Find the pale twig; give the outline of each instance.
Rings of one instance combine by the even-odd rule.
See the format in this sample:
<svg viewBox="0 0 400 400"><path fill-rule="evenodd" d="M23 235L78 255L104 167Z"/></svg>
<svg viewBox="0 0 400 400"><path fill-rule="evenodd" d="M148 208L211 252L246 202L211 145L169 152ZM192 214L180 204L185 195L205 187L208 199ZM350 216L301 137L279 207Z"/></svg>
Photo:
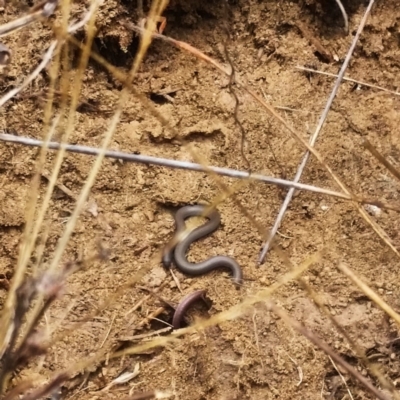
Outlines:
<svg viewBox="0 0 400 400"><path fill-rule="evenodd" d="M109 328L107 331L107 332L99 348L101 349L105 343L107 339L108 338L112 328L116 315L115 312L114 314L111 321Z"/></svg>
<svg viewBox="0 0 400 400"><path fill-rule="evenodd" d="M298 190L304 190L338 198L349 201L354 201L363 204L368 204L375 205L381 208L400 212L400 205L387 203L377 199L370 199L321 188L310 185L267 176L259 173L249 173L244 171L221 167L205 166L190 162L175 160L143 155L107 150L105 153L105 157L123 160L131 162L162 166L179 169L190 170L197 172L212 172L218 175L226 176L239 179L245 179L267 183L289 188L294 188ZM65 144L56 142L45 142L35 139L7 134L0 134L0 141L16 143L37 147L46 146L50 149L55 150L64 149L67 151L81 154L96 155L100 154L100 149L86 146Z"/></svg>
<svg viewBox="0 0 400 400"><path fill-rule="evenodd" d="M142 339L146 339L152 336L157 336L161 334L161 333L165 333L171 331L171 327L167 327L165 328L159 329L155 331L151 331L147 333L131 336L126 336L118 337L118 341L122 342L133 341L138 341Z"/></svg>
<svg viewBox="0 0 400 400"><path fill-rule="evenodd" d="M14 88L5 94L0 100L0 108L9 100L30 84L39 74L46 66L52 58L57 45L59 41L53 41L44 55L43 59L40 63L35 69L24 81L21 85Z"/></svg>
<svg viewBox="0 0 400 400"><path fill-rule="evenodd" d="M376 89L398 96L400 96L400 92L390 90L380 86L375 85L362 81L361 81L346 77L343 77L342 80L358 84L359 85ZM331 77L336 78L339 76L337 75L332 73L316 70L313 69L300 66L297 66L294 68L304 71L312 73L319 74Z"/></svg>
<svg viewBox="0 0 400 400"><path fill-rule="evenodd" d="M295 359L294 359L288 354L287 354L290 359L294 364L295 365L299 375L299 382L295 385L298 387L300 386L303 381L303 377L304 377L302 369L298 363L297 363Z"/></svg>
<svg viewBox="0 0 400 400"><path fill-rule="evenodd" d="M369 5L359 26L357 33L354 38L344 61L333 89L322 114L321 115L318 125L314 133L310 139L309 145L313 148L323 126L334 99L339 89L341 82L352 56L357 43L362 32L368 16L375 0L370 0ZM285 214L294 194L295 189L291 188L288 192L278 214L278 216L270 232L261 252L259 259L259 264L262 264L267 253ZM294 179L295 182L299 182L304 170L310 156L310 153L307 149L299 166Z"/></svg>
<svg viewBox="0 0 400 400"><path fill-rule="evenodd" d="M344 7L341 2L341 0L336 0L336 2L339 7L343 17L344 21L345 29L347 35L348 33L349 28L348 25L348 17Z"/></svg>
<svg viewBox="0 0 400 400"><path fill-rule="evenodd" d="M0 108L9 100L30 84L48 64L52 58L55 50L60 41L57 40L52 41L41 62L29 76L25 78L24 82L21 85L14 88L5 94L0 100ZM92 13L87 12L83 19L75 23L70 25L67 30L69 34L73 33L82 28L88 21Z"/></svg>
<svg viewBox="0 0 400 400"><path fill-rule="evenodd" d="M166 279L165 281L161 283L161 285L157 288L153 290L153 292L141 298L135 305L134 307L127 312L125 313L124 317L126 317L136 310L140 307L141 307L143 303L151 298L153 293L153 294L158 292L162 289L164 288L167 283Z"/></svg>
<svg viewBox="0 0 400 400"><path fill-rule="evenodd" d="M263 361L263 357L261 353L261 350L259 342L258 330L257 325L256 319L257 313L255 309L252 316L254 334L255 338L256 345L258 352L259 357L260 355L260 360L263 372L264 370L265 372L265 366Z"/></svg>
<svg viewBox="0 0 400 400"><path fill-rule="evenodd" d="M58 4L58 0L48 0L50 1L45 1L32 8L28 13L17 19L9 22L0 26L0 37L6 36L21 29L34 22L43 18L47 18L53 14Z"/></svg>
<svg viewBox="0 0 400 400"><path fill-rule="evenodd" d="M150 313L145 317L138 323L137 323L133 329L135 331L139 330L150 323L152 320L156 320L168 326L169 327L173 327L170 324L157 318L160 315L166 311L166 307L163 306L159 307Z"/></svg>
<svg viewBox="0 0 400 400"><path fill-rule="evenodd" d="M260 174L226 168L209 166L205 167L200 164L189 162L156 157L109 150L105 152L105 157L117 159L132 162L163 166L172 168L196 171L197 172L204 172L211 171L219 175L242 179L249 179L290 188L292 187L301 190L305 190L347 200L352 200L351 196L337 192L305 184L298 183L278 178L271 177ZM45 144L40 140L19 136L7 134L0 134L0 140L8 142L17 143L29 146L40 147L45 145L52 150L58 150L62 148L67 151L72 152L89 155L99 155L100 149L87 146L65 144L56 142L49 142Z"/></svg>
<svg viewBox="0 0 400 400"><path fill-rule="evenodd" d="M128 397L123 398L123 400L152 400L165 399L169 398L173 396L173 394L168 392L163 392L156 390L152 391L142 393L138 393L132 394Z"/></svg>
<svg viewBox="0 0 400 400"><path fill-rule="evenodd" d="M181 293L182 295L183 293L180 282L178 278L175 274L171 268L169 271L178 289Z"/></svg>
<svg viewBox="0 0 400 400"><path fill-rule="evenodd" d="M351 400L355 400L354 399L350 390L348 386L346 381L340 371L337 367L335 363L329 355L328 357L330 360L335 369L338 373L342 380L347 390Z"/></svg>

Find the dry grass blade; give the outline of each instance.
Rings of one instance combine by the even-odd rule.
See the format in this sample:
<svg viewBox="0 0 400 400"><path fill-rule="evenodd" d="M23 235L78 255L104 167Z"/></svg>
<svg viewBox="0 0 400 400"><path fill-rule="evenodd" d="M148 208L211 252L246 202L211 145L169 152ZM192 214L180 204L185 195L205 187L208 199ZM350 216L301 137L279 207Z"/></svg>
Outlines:
<svg viewBox="0 0 400 400"><path fill-rule="evenodd" d="M392 175L400 181L400 172L382 155L379 152L368 140L369 139L364 139L363 146L380 162L388 169L388 171L392 173Z"/></svg>
<svg viewBox="0 0 400 400"><path fill-rule="evenodd" d="M125 102L128 91L124 89L120 97L120 101L105 136L103 144L98 154L90 174L77 201L76 206L67 224L65 231L58 244L53 258L48 269L48 273L52 273L59 264L61 257L79 216L101 164L106 150L117 125ZM86 45L84 46L78 69L78 73L75 76L76 85L73 93L69 115L64 139L67 139L72 131L74 123L74 118L83 75L87 63L93 37L95 31L94 26L94 18L99 2L93 2L90 15ZM14 287L21 280L37 234L39 230L47 207L49 203L51 193L54 187L56 180L65 152L62 147L58 154L48 188L47 192L48 196L45 200L41 209L41 218L36 220L36 234L30 235L30 245L23 246L18 279L14 279ZM22 339L22 343L26 343L30 336L34 328L43 314L43 307L42 303L45 295L39 292L38 298L29 318L25 334ZM151 34L149 33L147 41L143 40L137 56L130 72L128 80L131 81L137 71L149 44L150 44ZM15 290L12 289L10 292L8 309L11 311L12 305L15 299ZM11 324L7 321L12 319L11 312L8 315L3 315L2 320L8 328ZM8 329L3 336L3 348L7 348ZM153 12L160 13L165 3L161 1Z"/></svg>
<svg viewBox="0 0 400 400"><path fill-rule="evenodd" d="M34 200L29 203L28 217L24 235L25 239L20 251L17 268L14 276L2 317L3 326L9 327L9 321L13 318L12 311L14 305L16 288L21 284L26 268L27 264L32 252L37 235L41 227L43 219L49 203L63 159L65 153L61 150L57 156L56 161L42 206L36 219L33 218L35 210L37 198L32 190ZM67 136L72 130L75 111L84 69L87 63L89 50L86 50L86 57L83 55L80 61L80 67L77 76L78 81L76 87L77 92L73 94L72 103L72 107L74 111L70 113L69 123L66 134ZM99 0L93 2L90 10L87 16L82 20L85 21L89 18L89 31L93 33L88 38L89 47L93 36L94 30L93 26L95 13L99 4ZM30 332L35 321L40 313L43 296L40 295L32 314L28 324L27 332ZM7 333L2 330L0 335L1 339L0 346L2 353L7 345ZM55 266L58 265L59 257L50 267L49 271L54 270ZM73 26L80 27L82 22L81 21ZM45 159L43 153L39 163ZM48 134L45 142L50 139ZM56 129L54 124L51 129Z"/></svg>
<svg viewBox="0 0 400 400"><path fill-rule="evenodd" d="M377 294L365 283L352 272L343 262L338 265L338 269L344 273L356 286L377 305L393 319L397 324L400 328L400 315Z"/></svg>
<svg viewBox="0 0 400 400"><path fill-rule="evenodd" d="M372 394L379 400L390 400L390 397L386 395L373 386L369 380L362 375L334 351L334 350L311 331L292 318L282 309L278 307L272 302L268 302L268 305L271 310L281 318L290 326L296 330L296 331L304 336L311 342L327 354L339 365L357 380Z"/></svg>
<svg viewBox="0 0 400 400"><path fill-rule="evenodd" d="M4 307L2 311L2 325L0 329L0 355L4 353L10 336L9 329L13 317L12 312L14 305L15 297L15 293L17 289L21 284L28 260L32 250L36 235L40 228L41 224L40 218L36 225L37 229L35 236L32 232L33 226L35 221L34 216L37 199L36 193L39 183L40 172L38 172L33 180L33 187L31 192L30 207L28 208L26 218L27 222L24 233L23 241L19 255L17 267L12 281L12 285ZM53 51L54 42L50 47L43 62L39 66L25 81L22 85L22 87L28 84L34 77L46 64ZM21 89L16 88L15 92L12 91L2 99L3 103L12 97L10 93L14 95ZM39 7L44 7L43 10L49 11L44 2L35 8L36 14L41 12ZM77 29L83 25L80 24L86 22L85 17L84 20L78 23L73 25L73 29ZM44 152L42 152L39 162L39 166L44 164ZM46 140L50 138L52 132L56 125L54 124L47 135ZM53 2L50 4L56 4Z"/></svg>

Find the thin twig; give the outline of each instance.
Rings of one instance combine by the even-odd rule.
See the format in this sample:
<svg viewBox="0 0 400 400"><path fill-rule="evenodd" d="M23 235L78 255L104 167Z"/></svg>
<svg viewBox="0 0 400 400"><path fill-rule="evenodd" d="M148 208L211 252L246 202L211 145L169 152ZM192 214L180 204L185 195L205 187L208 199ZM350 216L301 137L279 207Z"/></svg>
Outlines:
<svg viewBox="0 0 400 400"><path fill-rule="evenodd" d="M359 289L377 305L386 313L397 323L398 327L400 327L400 315L376 293L365 283L348 267L343 263L338 264L338 269L346 275Z"/></svg>
<svg viewBox="0 0 400 400"><path fill-rule="evenodd" d="M26 14L14 20L0 26L0 37L4 37L25 27L30 24L43 18L47 18L53 14L58 4L58 0L48 0L50 1L45 1L35 6Z"/></svg>
<svg viewBox="0 0 400 400"><path fill-rule="evenodd" d="M159 329L155 331L151 331L143 334L140 334L132 336L123 336L116 338L121 342L134 341L138 341L142 339L146 339L152 336L158 336L162 333L165 333L171 331L171 327L167 327L165 328Z"/></svg>
<svg viewBox="0 0 400 400"><path fill-rule="evenodd" d="M288 354L287 354L290 359L294 364L295 365L299 375L299 382L295 385L298 387L300 386L303 381L303 373L302 369L295 359L294 359Z"/></svg>
<svg viewBox="0 0 400 400"><path fill-rule="evenodd" d="M363 144L364 147L380 162L391 172L393 176L397 178L400 182L400 172L382 155L379 152L368 140L369 139L364 139Z"/></svg>
<svg viewBox="0 0 400 400"><path fill-rule="evenodd" d="M132 394L132 395L123 399L124 400L141 400L160 399L164 399L168 398L172 396L173 395L167 392L162 392L155 390L153 391L138 393Z"/></svg>
<svg viewBox="0 0 400 400"><path fill-rule="evenodd" d="M211 171L219 175L242 179L248 179L295 189L309 191L339 198L346 200L355 200L351 196L330 190L317 187L314 186L272 177L256 173L249 173L245 171L237 170L226 168L210 166L206 167L195 163L149 156L141 154L140 155L109 150L105 152L105 157L123 160L130 162L140 163L194 171L199 172L206 172ZM36 147L40 147L45 145L52 150L58 150L63 148L67 151L77 153L96 156L100 153L100 149L88 146L64 144L56 142L49 142L46 144L42 141L26 137L7 134L0 134L0 141L16 143Z"/></svg>
<svg viewBox="0 0 400 400"><path fill-rule="evenodd" d="M343 77L342 80L358 84L359 85L376 89L387 92L394 95L399 96L400 96L400 92L393 91L383 87L375 85L362 81L361 81L346 77ZM332 73L317 70L300 66L296 66L295 68L300 70L305 71L312 73L319 74L335 78L339 76Z"/></svg>
<svg viewBox="0 0 400 400"><path fill-rule="evenodd" d="M29 85L39 74L43 70L53 57L54 49L55 51L58 41L56 40L51 43L51 44L45 54L42 61L40 63L35 69L24 81L21 85L14 88L5 94L0 100L0 108L10 99L19 93L23 89Z"/></svg>
<svg viewBox="0 0 400 400"><path fill-rule="evenodd" d="M338 373L344 384L346 388L351 400L355 400L354 399L345 379L338 368L337 367L335 363L329 355L328 357L330 360L335 369Z"/></svg>
<svg viewBox="0 0 400 400"><path fill-rule="evenodd" d="M389 397L373 386L371 382L362 375L348 363L327 344L323 341L311 331L309 330L296 320L290 317L283 309L276 306L272 301L268 301L267 306L277 315L290 326L305 337L334 360L339 365L357 380L372 394L381 400L389 400Z"/></svg>
<svg viewBox="0 0 400 400"><path fill-rule="evenodd" d="M362 32L368 16L375 0L371 0L358 29L357 33L354 38L344 61L333 89L321 116L317 127L309 142L310 146L314 147L319 134L325 122L328 113L335 97L338 91L344 75L352 56L357 43ZM278 216L270 232L259 257L259 264L262 264L267 253L285 214L294 194L295 189L291 188L288 192L278 214ZM310 152L306 151L296 173L294 181L298 183L310 156Z"/></svg>
<svg viewBox="0 0 400 400"><path fill-rule="evenodd" d="M39 74L47 65L53 57L54 52L59 42L58 40L53 40L48 49L44 55L42 60L32 73L27 77L21 85L16 87L5 94L0 100L0 108L9 100L16 95L23 89L29 85ZM68 29L68 33L73 33L82 28L87 22L90 16L90 13L87 13L84 18L77 23L72 24Z"/></svg>
<svg viewBox="0 0 400 400"><path fill-rule="evenodd" d="M339 7L343 17L344 21L344 27L345 29L347 35L349 30L348 23L348 17L344 7L341 2L340 0L336 0L336 2Z"/></svg>
<svg viewBox="0 0 400 400"><path fill-rule="evenodd" d="M262 367L263 373L265 370L265 366L263 360L264 357L263 356L260 348L258 332L257 324L256 320L257 312L255 309L252 316L254 334L255 338L256 345L258 352L259 357L260 355L260 362Z"/></svg>
<svg viewBox="0 0 400 400"><path fill-rule="evenodd" d="M116 315L116 313L114 313L114 314L111 321L110 325L104 338L99 348L101 349L105 343L107 339L108 338L112 328Z"/></svg>

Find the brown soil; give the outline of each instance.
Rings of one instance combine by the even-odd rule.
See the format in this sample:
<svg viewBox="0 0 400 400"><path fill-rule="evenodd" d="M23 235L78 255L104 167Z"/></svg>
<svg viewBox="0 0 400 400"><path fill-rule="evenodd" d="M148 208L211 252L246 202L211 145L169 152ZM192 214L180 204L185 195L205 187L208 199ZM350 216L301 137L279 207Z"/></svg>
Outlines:
<svg viewBox="0 0 400 400"><path fill-rule="evenodd" d="M93 206L81 216L63 257L63 262L86 259L95 253L99 240L111 253L109 261L91 263L70 278L63 295L45 316L46 334L62 337L45 356L34 361L15 379L45 377L98 353L142 342L141 336L166 327L173 317L168 307L153 321L144 325L146 317L164 305L159 298L175 303L191 291L204 288L213 305L209 310L199 307L195 315L205 317L223 311L277 281L289 268L281 254L273 249L262 267L256 265L263 239L258 229L240 210L239 202L264 230L272 226L286 191L273 186L248 182L219 206L223 226L211 236L192 245L189 258L196 262L217 254L233 256L243 268L244 286L236 291L226 272L218 271L192 278L172 269L180 284L181 292L169 272L162 268L159 255L174 232L173 212L181 205L212 202L222 191L221 182L232 188L236 181L225 178L218 180L206 174L106 160L89 195ZM179 399L342 399L348 396L346 386L327 356L266 309L261 303L242 317L182 338L176 344L105 362L99 362L80 372L63 387L63 399L125 398L129 392L170 391ZM171 2L164 14L168 22L165 34L193 45L219 62L226 62L224 45L228 27L231 37L226 48L237 75L275 107L288 122L306 138L316 125L335 81L330 77L300 72L295 66L306 66L336 74L339 70L365 10L365 1L342 1L349 15L350 35L344 32L343 19L335 1L236 1L231 2L228 13L222 1ZM396 384L400 369L400 353L395 341L399 333L392 321L336 268L341 260L368 283L396 310L400 309L399 260L359 215L354 204L303 191L293 199L275 241L295 266L325 248L324 258L303 276L355 342L378 364L383 374ZM241 153L241 133L234 116L234 99L229 90L229 80L211 66L161 41L153 42L135 80L136 87L180 133L174 136L131 94L110 148L182 160L194 160L185 144L191 143L196 151L208 164L246 170L247 165ZM394 94L344 81L316 145L318 150L353 193L396 203L400 185L361 145L365 137L398 168L399 149L400 101ZM0 305L4 301L17 259L37 149L0 143L1 196L0 225ZM395 91L399 87L400 15L397 0L389 0L375 5L348 69L347 76ZM237 116L246 134L245 154L253 170L280 177L293 177L304 150L280 124L263 111L247 94L234 88L241 103ZM71 142L98 147L123 87L97 64L91 62L86 72ZM137 36L119 23L137 18L136 1L106 1L99 14L95 50L123 71L129 69L139 42ZM357 358L354 351L296 282L275 293L275 301L326 341L354 367L379 385ZM6 103L1 114L1 125L10 132L41 139L43 134L44 102L43 91L48 87L49 70L41 75L21 96ZM5 38L4 42L14 50L11 66L2 74L1 92L7 92L38 63L51 38L50 25L40 24ZM56 188L48 215L49 230L44 262L49 261L75 203L73 198ZM93 157L69 154L64 160L58 182L78 195L93 163ZM400 220L395 212L369 209L374 219L397 245ZM324 168L313 158L307 166L302 182L337 189ZM362 386L342 371L354 399L374 399ZM131 372L139 365L139 374L128 382L101 391L124 372ZM21 9L8 2L0 18L5 23L21 13ZM82 320L94 314L81 328L66 332L74 323ZM121 287L139 275L139 282L121 291ZM50 170L56 154L51 153L46 168ZM47 180L43 176L40 195L44 196ZM157 290L157 298L143 288ZM117 300L106 302L117 292Z"/></svg>

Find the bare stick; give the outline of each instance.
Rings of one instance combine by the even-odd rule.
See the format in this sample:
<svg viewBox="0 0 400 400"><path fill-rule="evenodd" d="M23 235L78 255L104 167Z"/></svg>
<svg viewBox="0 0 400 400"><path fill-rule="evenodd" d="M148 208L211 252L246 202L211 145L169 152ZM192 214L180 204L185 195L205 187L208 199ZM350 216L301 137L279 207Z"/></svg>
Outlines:
<svg viewBox="0 0 400 400"><path fill-rule="evenodd" d="M345 379L338 368L337 367L335 363L330 356L328 356L332 364L339 375L342 381L346 388L348 393L351 400L355 400L354 399Z"/></svg>
<svg viewBox="0 0 400 400"><path fill-rule="evenodd" d="M225 168L211 166L207 167L200 164L189 162L155 157L107 150L105 153L105 157L124 160L125 161L162 166L179 169L190 170L198 172L206 172L211 171L219 175L242 179L250 179L263 182L300 190L305 190L348 200L352 200L351 196L337 192L305 184L267 176L260 174ZM100 149L87 146L64 144L53 142L44 143L43 141L9 134L0 134L0 140L3 141L21 144L36 147L46 146L52 150L58 150L62 148L66 151L96 156L100 153Z"/></svg>
<svg viewBox="0 0 400 400"><path fill-rule="evenodd" d="M7 101L13 97L32 82L47 65L51 59L58 43L58 41L56 40L51 43L49 48L46 52L40 64L36 68L24 81L21 85L14 88L5 94L0 100L0 107L2 107Z"/></svg>
<svg viewBox="0 0 400 400"><path fill-rule="evenodd" d="M347 35L348 33L348 17L344 7L341 2L340 0L336 0L336 2L339 7L343 17L344 21L345 29Z"/></svg>
<svg viewBox="0 0 400 400"><path fill-rule="evenodd" d="M210 166L189 162L136 154L106 150L105 157L124 160L131 162L162 166L179 169L190 170L197 172L211 172L215 174L240 179L245 179L267 183L289 188L308 191L338 198L349 201L354 201L363 204L375 205L381 208L400 212L400 207L397 203L392 204L376 199L365 198L347 193L343 193L310 185L267 176L260 173L251 173L244 171L227 168ZM62 149L71 152L90 155L96 155L100 154L100 149L86 146L78 145L63 144L58 142L46 142L35 139L7 134L0 134L0 141L16 143L37 147L45 147L49 149L56 150Z"/></svg>
<svg viewBox="0 0 400 400"><path fill-rule="evenodd" d="M58 0L50 0L42 2L36 6L35 6L25 15L17 19L5 24L2 24L0 28L0 37L6 36L25 27L30 24L43 18L46 18L53 14L58 4Z"/></svg>
<svg viewBox="0 0 400 400"><path fill-rule="evenodd" d="M29 85L39 74L43 70L53 57L55 50L59 42L58 40L52 41L41 62L35 69L24 81L20 86L16 87L5 94L0 100L0 107L2 107L6 102L17 94L23 89ZM87 22L91 14L88 12L82 20L69 26L67 30L68 33L73 33L84 26Z"/></svg>
<svg viewBox="0 0 400 400"><path fill-rule="evenodd" d="M310 146L313 147L324 124L328 113L335 97L337 93L343 77L347 68L357 43L362 32L368 16L375 0L370 0L369 5L359 26L357 33L354 38L337 78L336 82L322 114L316 129L310 140ZM287 208L292 199L295 189L291 188L288 192L279 212L278 216L270 232L261 252L259 259L259 264L262 264L267 253L285 214ZM306 151L298 168L294 181L297 183L300 179L310 156L310 152Z"/></svg>
<svg viewBox="0 0 400 400"><path fill-rule="evenodd" d="M170 393L165 393L155 390L156 391L152 391L140 393L136 393L130 396L123 399L124 400L144 400L159 399L163 399L171 397Z"/></svg>

